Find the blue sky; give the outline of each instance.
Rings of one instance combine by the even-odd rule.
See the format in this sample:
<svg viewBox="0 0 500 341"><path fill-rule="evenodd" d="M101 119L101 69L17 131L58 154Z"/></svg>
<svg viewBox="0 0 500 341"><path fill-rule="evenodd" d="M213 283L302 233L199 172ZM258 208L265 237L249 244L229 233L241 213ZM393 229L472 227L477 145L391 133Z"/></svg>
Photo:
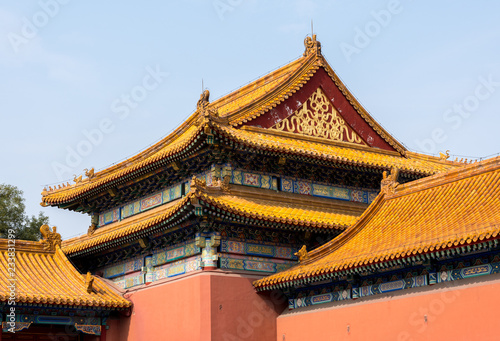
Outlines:
<svg viewBox="0 0 500 341"><path fill-rule="evenodd" d="M194 111L200 93L202 78L213 100L300 56L303 51L303 40L310 31L311 18L326 59L362 104L386 129L411 150L435 153L449 149L452 155L467 157L482 157L500 152L498 137L500 98L500 3L492 1L279 1L240 0L112 2L64 0L0 1L0 67L1 159L0 182L15 185L24 191L29 214L45 213L65 238L86 232L91 218L82 214L39 206L43 186L66 180L72 182L73 174L81 174L84 168L102 169L137 153L166 135Z"/></svg>

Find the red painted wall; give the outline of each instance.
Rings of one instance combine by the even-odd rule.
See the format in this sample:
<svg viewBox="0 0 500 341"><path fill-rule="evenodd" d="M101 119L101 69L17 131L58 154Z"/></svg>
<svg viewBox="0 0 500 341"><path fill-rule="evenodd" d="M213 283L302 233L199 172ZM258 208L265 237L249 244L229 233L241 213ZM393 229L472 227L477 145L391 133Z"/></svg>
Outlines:
<svg viewBox="0 0 500 341"><path fill-rule="evenodd" d="M205 271L159 284L154 283L135 291L129 291L125 296L133 302L134 306L131 316L108 320L107 341L164 340L226 340L232 341L251 340L274 340L276 333L276 319L285 307L286 301L283 297L275 295L257 295L251 283L260 276L231 274L220 271Z"/></svg>
<svg viewBox="0 0 500 341"><path fill-rule="evenodd" d="M324 308L319 305L313 308L307 307L306 311L294 310L283 314L277 320L277 341L334 340L392 340L403 341L434 340L500 340L500 333L498 329L498 308L500 304L500 277L489 278L486 282L464 280L445 285L437 285L422 289L413 289L380 298L368 298L346 303L340 303Z"/></svg>
<svg viewBox="0 0 500 341"><path fill-rule="evenodd" d="M203 302L209 294L209 279L205 276L191 276L158 285L151 285L142 289L128 292L125 296L134 303L133 309L130 318L124 317L117 321L110 321L110 328L107 334L107 341L159 340L163 339L174 340L211 340L205 335L210 335L209 316Z"/></svg>
<svg viewBox="0 0 500 341"><path fill-rule="evenodd" d="M264 295L257 295L251 283L261 277L253 276L244 276L214 273L211 277L211 294L212 340L234 341L248 340L269 341L274 340L276 333L276 319L279 315L287 306L287 298L276 293Z"/></svg>

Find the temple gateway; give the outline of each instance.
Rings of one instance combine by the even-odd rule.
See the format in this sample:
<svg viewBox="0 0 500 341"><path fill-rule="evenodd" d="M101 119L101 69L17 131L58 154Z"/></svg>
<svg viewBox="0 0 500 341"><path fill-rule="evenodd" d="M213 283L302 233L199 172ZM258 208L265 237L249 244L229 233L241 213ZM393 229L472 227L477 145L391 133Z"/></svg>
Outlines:
<svg viewBox="0 0 500 341"><path fill-rule="evenodd" d="M324 58L315 35L306 38L304 56L213 102L207 89L200 95L195 112L169 136L135 156L99 172L90 169L71 183L43 189L41 204L89 214L88 233L62 241L55 227L41 226L42 238L39 242L16 241L15 306L9 300L11 294L8 267L10 252L9 240L0 240L2 263L2 327L1 340L241 340L278 341L335 339L376 340L492 339L496 338L494 307L500 303L500 235L500 157L470 164L408 151L363 109Z"/></svg>

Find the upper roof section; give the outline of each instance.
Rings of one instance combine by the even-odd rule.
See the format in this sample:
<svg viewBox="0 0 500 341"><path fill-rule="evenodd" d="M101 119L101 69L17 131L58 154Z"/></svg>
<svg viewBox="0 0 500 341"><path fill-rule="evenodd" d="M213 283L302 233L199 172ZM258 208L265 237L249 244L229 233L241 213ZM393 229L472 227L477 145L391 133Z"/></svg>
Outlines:
<svg viewBox="0 0 500 341"><path fill-rule="evenodd" d="M381 193L354 225L328 243L308 253L303 261L297 266L288 270L255 282L256 287L262 289L270 288L276 285L287 286L294 282L304 280L311 282L327 275L341 274L377 264L376 269L385 263L429 253L444 251L487 242L499 238L500 228L500 157L491 159L402 185L399 185L389 176L384 180L386 184Z"/></svg>
<svg viewBox="0 0 500 341"><path fill-rule="evenodd" d="M154 145L133 157L99 172L86 172L87 178L75 178L75 184L55 187L42 191L42 205L67 205L88 200L118 186L124 186L127 182L146 177L162 169L175 168L175 162L191 156L204 147L208 146L216 139L232 148L242 146L247 149L324 164L350 166L361 166L371 169L386 170L396 166L403 172L424 176L449 169L460 164L446 160L446 157L439 158L409 152L374 120L348 90L321 54L321 46L315 36L306 38L303 56L283 67L211 103L207 89L198 100L196 112L171 134Z"/></svg>
<svg viewBox="0 0 500 341"><path fill-rule="evenodd" d="M76 270L57 245L53 247L39 242L15 240L15 244L10 240L0 238L0 266L1 270L0 281L1 286L0 293L0 301L5 302L9 300L10 294L9 286L15 281L16 295L17 304L40 304L58 306L98 307L109 309L124 309L131 306L131 302L125 299L112 289L102 280L89 274L86 276L81 274ZM15 249L15 257L14 261L9 256L9 248ZM15 272L9 265L15 261Z"/></svg>

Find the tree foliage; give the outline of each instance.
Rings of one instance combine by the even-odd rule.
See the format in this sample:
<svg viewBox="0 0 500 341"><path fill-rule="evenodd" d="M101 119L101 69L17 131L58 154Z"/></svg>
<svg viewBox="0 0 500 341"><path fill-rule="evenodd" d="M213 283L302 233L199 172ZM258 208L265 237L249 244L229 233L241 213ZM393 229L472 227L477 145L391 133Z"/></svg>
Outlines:
<svg viewBox="0 0 500 341"><path fill-rule="evenodd" d="M40 211L38 216L33 215L30 217L25 214L25 200L23 197L23 192L14 186L6 184L0 184L0 238L7 238L8 232L10 230L14 230L15 232L16 239L33 240L39 240L41 236L40 233L40 229L41 225L49 223L49 219Z"/></svg>

